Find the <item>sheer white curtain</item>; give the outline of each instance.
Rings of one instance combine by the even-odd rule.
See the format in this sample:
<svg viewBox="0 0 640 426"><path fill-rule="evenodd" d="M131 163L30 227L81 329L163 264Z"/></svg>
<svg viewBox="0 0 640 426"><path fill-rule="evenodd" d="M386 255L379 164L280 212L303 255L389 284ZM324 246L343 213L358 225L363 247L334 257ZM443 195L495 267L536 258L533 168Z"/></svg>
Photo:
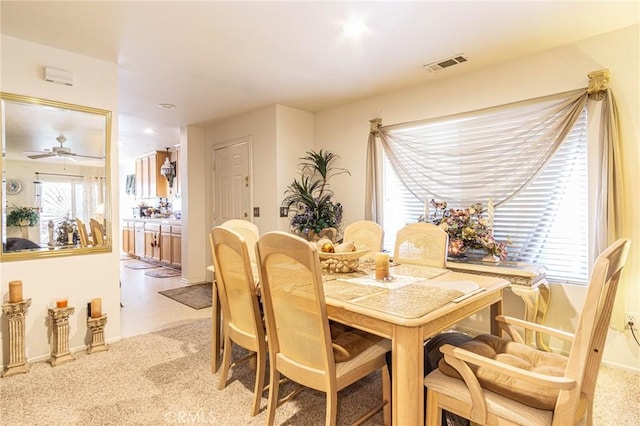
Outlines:
<svg viewBox="0 0 640 426"><path fill-rule="evenodd" d="M83 204L82 209L82 218L87 224L90 219L98 217L100 222L104 211L104 178L100 177L93 177L85 176L83 179L83 193L82 200Z"/></svg>
<svg viewBox="0 0 640 426"><path fill-rule="evenodd" d="M425 121L381 127L378 134L384 152L402 183L419 199L434 197L439 200L445 200L454 206L465 207L481 200L492 199L497 207L514 197L536 177L555 153L575 123L584 107L587 97L585 89L503 106Z"/></svg>

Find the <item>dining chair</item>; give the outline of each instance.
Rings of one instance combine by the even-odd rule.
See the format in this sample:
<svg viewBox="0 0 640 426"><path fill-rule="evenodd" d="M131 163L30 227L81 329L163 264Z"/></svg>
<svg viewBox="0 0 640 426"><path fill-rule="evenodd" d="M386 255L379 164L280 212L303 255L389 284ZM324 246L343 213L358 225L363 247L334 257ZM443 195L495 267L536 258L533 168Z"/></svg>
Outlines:
<svg viewBox="0 0 640 426"><path fill-rule="evenodd" d="M332 343L317 248L302 238L288 233L274 231L264 235L258 240L257 249L268 340L270 363L270 382L267 419L267 425L273 424L277 405L292 398L299 390L294 391L278 402L280 373L299 384L325 393L327 398L325 420L326 425L335 425L337 416L337 392L345 387L378 370L382 372L383 402L361 417L362 422L383 408L385 424L390 422L390 382L384 354L391 349L390 341L358 330L347 331L349 339L341 340L354 343L353 337L359 342L345 350L337 340Z"/></svg>
<svg viewBox="0 0 640 426"><path fill-rule="evenodd" d="M233 230L244 237L246 241L250 258L253 263L256 263L255 246L259 237L259 230L258 226L251 222L241 219L230 219L221 224L220 226Z"/></svg>
<svg viewBox="0 0 640 426"><path fill-rule="evenodd" d="M397 232L394 250L394 262L401 264L405 264L425 266L444 269L446 265L448 246L448 234L436 225L429 223L419 222L406 225Z"/></svg>
<svg viewBox="0 0 640 426"><path fill-rule="evenodd" d="M362 220L351 223L345 228L342 240L346 242L353 241L357 250L363 250L367 248L368 252L364 253L362 257L365 258L373 258L374 254L381 251L384 233L383 228L375 222L367 220Z"/></svg>
<svg viewBox="0 0 640 426"><path fill-rule="evenodd" d="M92 217L90 220L90 226L94 245L104 245L105 240L104 229L101 223Z"/></svg>
<svg viewBox="0 0 640 426"><path fill-rule="evenodd" d="M88 235L86 227L86 225L81 219L77 218L76 219L76 223L81 247L86 247L90 244Z"/></svg>
<svg viewBox="0 0 640 426"><path fill-rule="evenodd" d="M479 424L573 425L582 422L588 425L592 424L594 390L620 275L626 261L630 244L629 240L621 238L600 254L593 266L583 310L574 334L510 317L500 316L496 318L511 340L489 335L481 335L457 348L446 344L440 349L444 355L438 369L427 375L424 381L427 391L427 425L439 426L443 409ZM516 328L528 329L570 342L569 355L547 352L526 345Z"/></svg>
<svg viewBox="0 0 640 426"><path fill-rule="evenodd" d="M267 350L262 315L251 268L247 242L243 236L232 230L221 226L212 228L210 234L219 300L222 308L224 349L218 389L223 389L227 383L229 370L241 362L256 358L256 375L254 387L254 396L251 414L255 416L259 412L261 398L264 388ZM232 342L250 351L248 355L232 363Z"/></svg>

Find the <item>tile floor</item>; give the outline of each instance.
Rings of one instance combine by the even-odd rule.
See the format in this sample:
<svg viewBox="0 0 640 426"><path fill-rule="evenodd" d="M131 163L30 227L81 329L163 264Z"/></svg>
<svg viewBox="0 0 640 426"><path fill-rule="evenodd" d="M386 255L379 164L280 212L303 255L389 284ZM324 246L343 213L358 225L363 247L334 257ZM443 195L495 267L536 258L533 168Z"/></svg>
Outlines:
<svg viewBox="0 0 640 426"><path fill-rule="evenodd" d="M181 277L154 278L144 274L151 269L133 269L126 267L127 263L139 262L134 259L120 260L121 278L121 302L123 306L121 310L121 337L124 338L147 333L177 325L183 322L198 319L211 317L211 307L197 310L175 301L158 293L159 291L187 285L181 282Z"/></svg>

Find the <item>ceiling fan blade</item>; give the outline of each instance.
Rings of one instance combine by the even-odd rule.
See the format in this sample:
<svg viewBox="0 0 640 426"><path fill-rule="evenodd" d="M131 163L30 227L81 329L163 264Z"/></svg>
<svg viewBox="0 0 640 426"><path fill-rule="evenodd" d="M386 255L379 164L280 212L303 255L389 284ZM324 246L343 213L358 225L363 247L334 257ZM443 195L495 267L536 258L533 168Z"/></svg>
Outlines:
<svg viewBox="0 0 640 426"><path fill-rule="evenodd" d="M94 159L98 159L102 160L106 158L103 156L95 156L85 155L73 153L69 153L66 155L71 155L84 158Z"/></svg>
<svg viewBox="0 0 640 426"><path fill-rule="evenodd" d="M31 155L26 156L31 159L37 159L49 157L57 155L54 153L48 152L46 153L37 154Z"/></svg>

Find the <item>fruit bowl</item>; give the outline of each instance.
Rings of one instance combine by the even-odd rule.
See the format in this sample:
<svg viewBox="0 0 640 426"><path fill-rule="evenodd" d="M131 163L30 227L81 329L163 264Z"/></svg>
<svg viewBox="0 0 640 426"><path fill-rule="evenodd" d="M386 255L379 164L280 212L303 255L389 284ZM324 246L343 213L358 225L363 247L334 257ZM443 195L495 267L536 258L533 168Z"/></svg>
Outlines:
<svg viewBox="0 0 640 426"><path fill-rule="evenodd" d="M330 273L347 273L356 271L359 266L359 259L370 250L365 249L363 250L358 250L350 252L340 253L333 253L318 251L320 262L322 269Z"/></svg>

